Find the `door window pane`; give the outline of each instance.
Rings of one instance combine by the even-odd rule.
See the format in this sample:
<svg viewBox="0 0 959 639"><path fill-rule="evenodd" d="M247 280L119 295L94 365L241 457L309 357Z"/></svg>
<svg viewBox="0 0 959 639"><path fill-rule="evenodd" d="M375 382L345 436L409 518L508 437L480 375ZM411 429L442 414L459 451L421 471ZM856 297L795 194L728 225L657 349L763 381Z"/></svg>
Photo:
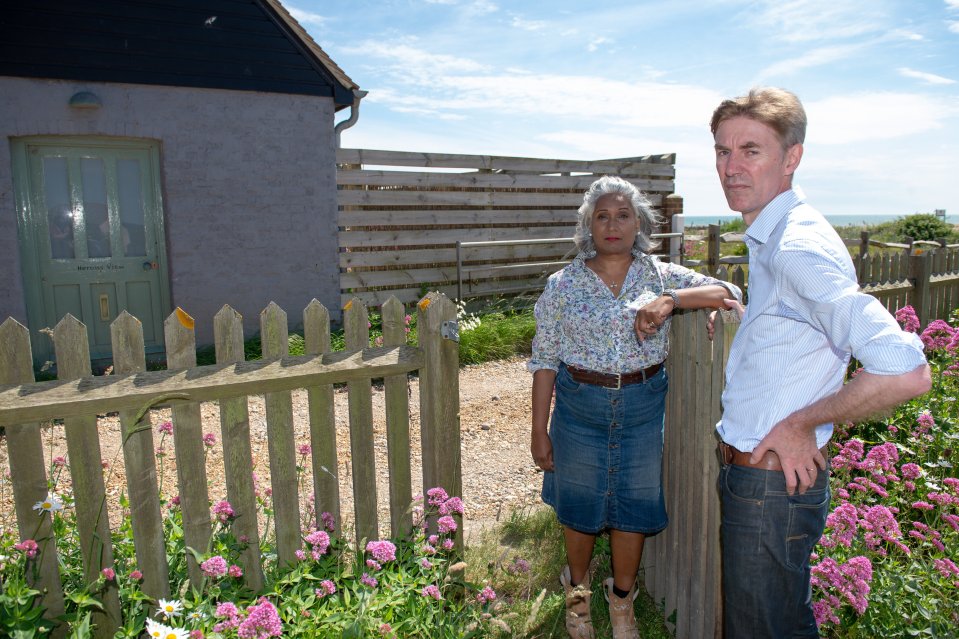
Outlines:
<svg viewBox="0 0 959 639"><path fill-rule="evenodd" d="M117 172L119 215L124 237L124 253L128 256L146 256L146 249L143 202L141 187L140 160L119 160L117 164Z"/></svg>
<svg viewBox="0 0 959 639"><path fill-rule="evenodd" d="M112 254L110 236L110 224L107 206L105 171L103 160L98 158L81 158L81 174L83 193L83 202L88 256L92 258L110 257Z"/></svg>
<svg viewBox="0 0 959 639"><path fill-rule="evenodd" d="M61 157L44 157L43 162L43 177L45 202L47 209L48 233L52 259L71 259L75 258L74 241L73 216L69 193L66 158Z"/></svg>

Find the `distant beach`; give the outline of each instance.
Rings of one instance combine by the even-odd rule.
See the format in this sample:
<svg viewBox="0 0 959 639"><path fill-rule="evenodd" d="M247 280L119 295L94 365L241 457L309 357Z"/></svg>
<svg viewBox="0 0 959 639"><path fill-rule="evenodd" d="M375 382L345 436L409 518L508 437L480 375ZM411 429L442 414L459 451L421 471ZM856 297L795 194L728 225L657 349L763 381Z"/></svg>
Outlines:
<svg viewBox="0 0 959 639"><path fill-rule="evenodd" d="M874 225L895 220L907 216L903 215L827 215L826 219L835 227L849 226ZM685 215L685 226L689 227L693 226L699 227L741 219L739 215L729 214L725 215ZM950 224L959 224L959 215L947 215L945 221Z"/></svg>

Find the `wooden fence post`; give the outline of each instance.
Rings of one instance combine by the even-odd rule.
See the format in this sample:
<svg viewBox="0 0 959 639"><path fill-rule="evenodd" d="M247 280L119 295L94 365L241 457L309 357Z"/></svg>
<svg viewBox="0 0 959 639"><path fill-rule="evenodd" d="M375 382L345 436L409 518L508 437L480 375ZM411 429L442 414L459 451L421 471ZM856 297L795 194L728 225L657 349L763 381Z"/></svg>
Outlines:
<svg viewBox="0 0 959 639"><path fill-rule="evenodd" d="M238 539L246 539L246 547L242 552L240 562L244 570L244 583L255 592L261 590L265 582L260 558L256 500L252 474L253 462L251 445L247 396L220 399L220 419L227 493L228 500L235 513L233 529ZM229 306L225 304L214 318L214 333L216 360L218 364L244 362L244 346L242 316Z"/></svg>
<svg viewBox="0 0 959 639"><path fill-rule="evenodd" d="M721 251L721 247L720 226L716 224L710 224L708 227L707 252L707 267L710 275L715 274L719 266L719 262Z"/></svg>
<svg viewBox="0 0 959 639"><path fill-rule="evenodd" d="M932 297L931 292L932 256L931 252L924 252L910 257L910 274L913 286L912 304L920 322L920 326L925 327L931 319L931 303Z"/></svg>
<svg viewBox="0 0 959 639"><path fill-rule="evenodd" d="M300 518L296 461L296 447L293 420L292 395L289 390L264 394L270 461L272 496L274 511L278 561L280 565L291 565L296 562L295 552L301 547ZM262 352L264 359L275 359L289 354L287 313L272 301L261 313L260 320Z"/></svg>
<svg viewBox="0 0 959 639"><path fill-rule="evenodd" d="M137 566L143 574L142 591L155 600L169 597L169 573L160 507L152 426L149 411L138 422L137 411L127 409L119 412L123 451ZM112 349L115 375L123 375L146 370L143 333L141 322L124 310L110 325Z"/></svg>
<svg viewBox="0 0 959 639"><path fill-rule="evenodd" d="M462 496L461 455L461 440L459 410L459 380L458 333L454 340L452 332L456 326L457 310L453 302L440 293L431 292L418 303L417 327L419 343L424 352L424 365L420 372L420 412L424 492L434 487L442 487L451 496ZM462 548L462 525L458 525L456 536L457 547Z"/></svg>
<svg viewBox="0 0 959 639"><path fill-rule="evenodd" d="M864 258L868 254L870 233L867 231L861 231L860 236L860 240L859 255L860 259Z"/></svg>
<svg viewBox="0 0 959 639"><path fill-rule="evenodd" d="M29 585L43 592L42 604L45 608L44 618L52 620L64 613L64 598L58 567L56 541L52 527L52 516L46 513L37 514L32 509L34 504L46 499L48 490L45 461L39 423L6 426L6 438L20 540L34 539L39 545L39 553L35 559L38 569L35 580L33 571L28 571L27 577ZM0 385L31 383L34 379L29 330L14 319L8 317L0 326ZM54 632L55 637L66 636L66 626L62 623Z"/></svg>
<svg viewBox="0 0 959 639"><path fill-rule="evenodd" d="M319 514L325 511L333 515L334 531L341 530L341 518L338 473L337 446L334 406L333 385L326 385L307 388L312 452L312 465L314 488L314 506L318 518L316 525L320 527ZM305 354L318 355L331 352L330 318L328 309L314 298L304 310L304 330Z"/></svg>
<svg viewBox="0 0 959 639"><path fill-rule="evenodd" d="M178 483L185 544L201 553L206 552L212 535L210 506L202 428L201 406L198 402L178 402L171 408ZM178 307L164 321L164 331L168 369L188 369L196 366L196 345L193 318ZM199 590L203 577L199 565L192 553L186 553L190 583Z"/></svg>
<svg viewBox="0 0 959 639"><path fill-rule="evenodd" d="M364 539L370 541L378 539L378 521L372 409L371 379L347 382L349 414L351 457L357 550L362 551L361 543ZM345 344L348 351L369 348L369 318L366 306L358 298L353 298L343 307L343 320Z"/></svg>
<svg viewBox="0 0 959 639"><path fill-rule="evenodd" d="M404 538L409 535L412 529L412 486L410 462L410 447L408 385L408 375L398 375L384 378L387 437L391 524L391 532L393 537ZM394 346L406 344L405 306L395 297L391 297L383 304L381 312L384 346Z"/></svg>
<svg viewBox="0 0 959 639"><path fill-rule="evenodd" d="M76 515L86 583L93 585L100 577L102 568L115 568L110 532L96 415L63 418L75 499ZM65 381L91 376L91 363L87 328L69 313L55 327L53 333L58 379ZM104 609L93 612L92 621L96 626L94 636L104 639L112 639L121 622L121 611L116 580L105 583L99 594Z"/></svg>

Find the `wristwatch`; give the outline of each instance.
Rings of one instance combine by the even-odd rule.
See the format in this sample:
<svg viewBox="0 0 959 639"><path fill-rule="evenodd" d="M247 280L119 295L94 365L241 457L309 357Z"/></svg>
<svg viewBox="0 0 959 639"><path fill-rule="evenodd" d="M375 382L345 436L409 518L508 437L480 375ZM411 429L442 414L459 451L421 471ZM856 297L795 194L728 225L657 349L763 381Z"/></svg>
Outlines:
<svg viewBox="0 0 959 639"><path fill-rule="evenodd" d="M674 310L678 309L680 308L680 304L678 295L676 291L672 289L665 289L662 294L671 298L674 304Z"/></svg>

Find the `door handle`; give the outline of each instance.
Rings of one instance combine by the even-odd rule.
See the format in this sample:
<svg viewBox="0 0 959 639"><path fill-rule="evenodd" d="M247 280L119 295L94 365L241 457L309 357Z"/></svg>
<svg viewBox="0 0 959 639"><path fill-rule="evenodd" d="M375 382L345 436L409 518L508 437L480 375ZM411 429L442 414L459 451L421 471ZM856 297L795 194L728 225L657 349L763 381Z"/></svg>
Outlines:
<svg viewBox="0 0 959 639"><path fill-rule="evenodd" d="M105 322L108 322L110 319L110 311L109 298L107 294L101 294L99 297L100 315L100 319Z"/></svg>

